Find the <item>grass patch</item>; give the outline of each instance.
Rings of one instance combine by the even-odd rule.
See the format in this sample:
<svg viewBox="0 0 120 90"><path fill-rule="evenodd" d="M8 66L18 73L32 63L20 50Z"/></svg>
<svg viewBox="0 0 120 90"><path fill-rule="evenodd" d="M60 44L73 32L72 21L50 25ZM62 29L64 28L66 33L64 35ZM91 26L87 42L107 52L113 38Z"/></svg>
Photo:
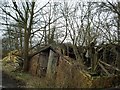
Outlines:
<svg viewBox="0 0 120 90"><path fill-rule="evenodd" d="M15 68L13 63L8 63L4 64L4 62L2 67L3 71L11 77L19 82L23 82L25 84L21 87L28 88L50 88L51 86L46 78L42 78L34 76L31 75L31 74L23 72L19 70L15 70L17 69Z"/></svg>

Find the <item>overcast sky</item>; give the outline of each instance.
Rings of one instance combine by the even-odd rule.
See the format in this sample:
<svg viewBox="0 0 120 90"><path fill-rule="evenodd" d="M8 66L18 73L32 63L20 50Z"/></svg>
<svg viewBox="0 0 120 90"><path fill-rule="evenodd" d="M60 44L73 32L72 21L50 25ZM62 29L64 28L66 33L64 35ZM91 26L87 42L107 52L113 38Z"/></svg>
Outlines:
<svg viewBox="0 0 120 90"><path fill-rule="evenodd" d="M88 2L88 1L92 2L93 1L93 2L101 2L101 1L104 1L105 2L106 0L35 0L37 2L37 4L40 7L44 6L48 1L51 1L51 2L63 2L63 1L69 2L70 3L78 2L79 1L81 2L82 1L82 2ZM0 0L0 7L2 5L3 2L8 1L11 2L12 0ZM0 38L2 38L2 32L1 31L4 31L2 30L2 26L0 25ZM109 1L117 1L117 0L109 0ZM32 0L27 0L27 1L32 1ZM15 1L19 1L19 0L15 0ZM3 13L0 11L0 13ZM1 21L1 18L0 18L0 21ZM24 1L24 0L23 0ZM119 1L119 0L118 1Z"/></svg>
<svg viewBox="0 0 120 90"><path fill-rule="evenodd" d="M37 4L40 8L41 7L46 4L49 0L34 0L38 2ZM9 1L8 5L10 3L11 3L12 0L0 0L0 7L2 4L3 3L7 1ZM3 27L4 26L0 25L0 40L2 38L2 34L3 30L2 31ZM0 11L0 15L2 13L1 9ZM1 23L2 21L1 16L0 18ZM14 0L17 1L19 0ZM30 1L32 0L28 0Z"/></svg>

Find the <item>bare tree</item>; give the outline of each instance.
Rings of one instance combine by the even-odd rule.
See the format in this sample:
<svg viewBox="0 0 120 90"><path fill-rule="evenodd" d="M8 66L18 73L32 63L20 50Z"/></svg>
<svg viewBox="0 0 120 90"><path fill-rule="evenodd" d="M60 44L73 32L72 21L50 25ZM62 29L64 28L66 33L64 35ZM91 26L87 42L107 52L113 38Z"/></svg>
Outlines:
<svg viewBox="0 0 120 90"><path fill-rule="evenodd" d="M23 67L24 71L27 71L29 66L29 49L30 43L29 43L31 35L32 35L33 24L34 24L36 16L35 18L35 16L36 14L34 10L35 6L35 2L33 0L30 4L30 2L21 2L21 5L23 6L19 6L17 2L12 1L13 7L8 8L11 9L14 11L14 12L11 13L7 11L3 8L1 6L2 11L12 19L18 23L24 31L23 32L24 39L23 52L24 61L24 65ZM9 26L10 25L16 26L17 25L13 23L12 25L10 22ZM12 15L12 13L16 14L14 15ZM20 8L21 7L23 8Z"/></svg>

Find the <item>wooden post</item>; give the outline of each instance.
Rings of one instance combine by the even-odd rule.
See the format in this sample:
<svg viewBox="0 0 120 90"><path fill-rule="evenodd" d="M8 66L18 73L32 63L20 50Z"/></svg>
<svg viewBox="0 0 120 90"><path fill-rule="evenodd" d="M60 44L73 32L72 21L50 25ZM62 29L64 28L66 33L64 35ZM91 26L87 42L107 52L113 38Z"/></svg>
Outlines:
<svg viewBox="0 0 120 90"><path fill-rule="evenodd" d="M116 58L117 68L120 69L120 53L118 52L116 52Z"/></svg>
<svg viewBox="0 0 120 90"><path fill-rule="evenodd" d="M106 55L107 51L106 46L103 51L103 61L107 62L105 61L108 61L106 59Z"/></svg>
<svg viewBox="0 0 120 90"><path fill-rule="evenodd" d="M51 49L50 51L48 60L47 71L47 76L46 74L47 78L52 79L54 79L56 71L57 60L58 58L56 54L57 53L54 53Z"/></svg>

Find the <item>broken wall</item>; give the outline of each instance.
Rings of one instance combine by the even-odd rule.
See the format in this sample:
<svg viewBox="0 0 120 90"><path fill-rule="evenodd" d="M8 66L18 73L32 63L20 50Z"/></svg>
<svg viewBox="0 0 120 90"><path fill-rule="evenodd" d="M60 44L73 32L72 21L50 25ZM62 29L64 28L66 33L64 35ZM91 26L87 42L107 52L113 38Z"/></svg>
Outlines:
<svg viewBox="0 0 120 90"><path fill-rule="evenodd" d="M67 88L65 87L70 88L85 88L83 87L87 88L91 86L91 80L89 79L91 79L89 75L90 74L84 73L83 74L82 69L81 67L81 72L78 68L78 64L74 65L76 64L73 65L71 61L68 61L67 61L62 58L60 58L58 67L57 68L56 82L56 86L59 87L63 87ZM71 59L67 57L68 59L69 60Z"/></svg>
<svg viewBox="0 0 120 90"><path fill-rule="evenodd" d="M49 51L45 52L41 52L38 54L32 57L31 61L30 62L30 66L29 71L32 75L41 76L39 77L44 76L45 76L47 67L48 59Z"/></svg>
<svg viewBox="0 0 120 90"><path fill-rule="evenodd" d="M81 68L76 64L72 64L70 60L68 63L65 59L61 58L60 57L59 64L57 67L56 82L56 86L60 88L64 87L65 88L106 88L113 87L119 85L120 85L120 75L104 76L92 76L88 73L90 72L85 71L85 69ZM71 59L69 58L68 58L69 60Z"/></svg>
<svg viewBox="0 0 120 90"><path fill-rule="evenodd" d="M36 75L37 74L37 70L39 59L38 60L39 56L40 55L36 55L33 57L32 58L30 61L29 71L32 75Z"/></svg>

